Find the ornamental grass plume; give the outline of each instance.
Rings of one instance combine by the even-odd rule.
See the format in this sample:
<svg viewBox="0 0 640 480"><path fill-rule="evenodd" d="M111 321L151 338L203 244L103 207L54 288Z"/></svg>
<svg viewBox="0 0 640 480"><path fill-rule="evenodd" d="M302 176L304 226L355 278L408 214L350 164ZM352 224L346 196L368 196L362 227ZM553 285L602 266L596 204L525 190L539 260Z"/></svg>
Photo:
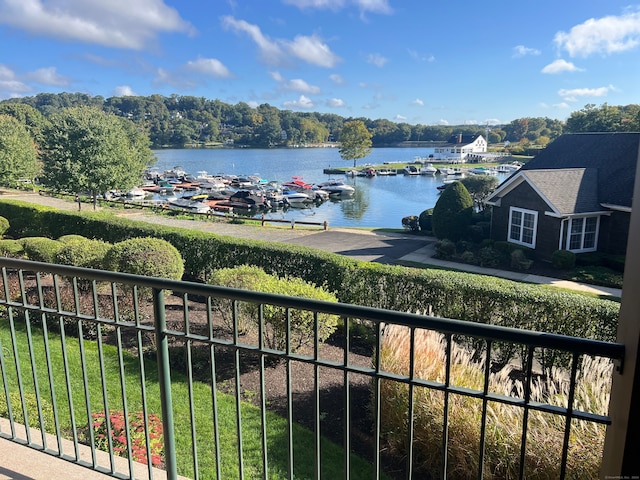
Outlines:
<svg viewBox="0 0 640 480"><path fill-rule="evenodd" d="M451 392L448 399L447 471L449 478L474 479L479 476L479 457L483 400ZM519 478L520 456L524 416L523 408L490 400L487 405L483 477L491 479ZM441 478L443 465L443 432L445 392L416 385L413 390L414 410L414 467L417 473L427 478ZM565 425L565 417L530 410L527 423L525 474L528 479L553 479L559 476ZM567 478L584 479L597 478L604 444L605 426L591 422L572 420L567 465ZM381 414L381 431L393 452L403 457L409 454L407 432L409 396L409 386L405 383L383 379L380 386ZM584 357L578 374L574 409L605 415L608 409L612 365L609 360ZM413 375L417 379L445 383L446 340L440 333L424 330L415 330ZM406 376L410 374L410 357L411 334L409 328L393 325L385 328L380 355L382 371ZM472 353L452 342L450 385L482 392L484 384L484 365L472 360ZM531 397L533 401L566 407L569 387L566 372L555 371L545 377L535 377L531 383ZM508 366L489 376L489 392L522 399L525 387L512 367Z"/></svg>

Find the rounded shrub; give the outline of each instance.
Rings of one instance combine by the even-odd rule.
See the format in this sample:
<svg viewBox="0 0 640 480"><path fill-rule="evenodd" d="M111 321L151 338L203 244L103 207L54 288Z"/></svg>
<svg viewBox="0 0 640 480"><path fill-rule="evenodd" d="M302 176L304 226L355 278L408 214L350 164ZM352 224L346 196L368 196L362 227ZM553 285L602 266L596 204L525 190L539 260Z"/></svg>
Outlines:
<svg viewBox="0 0 640 480"><path fill-rule="evenodd" d="M111 246L104 257L104 265L106 269L125 273L178 280L182 279L184 271L184 261L178 250L166 240L147 237L140 237L122 241Z"/></svg>
<svg viewBox="0 0 640 480"><path fill-rule="evenodd" d="M432 221L433 233L439 239L447 239L456 242L466 236L468 228L471 223L473 211L473 201L468 191L461 182L454 182L443 191L435 205L433 211Z"/></svg>
<svg viewBox="0 0 640 480"><path fill-rule="evenodd" d="M0 216L0 238L4 236L7 231L9 230L10 226L9 220L7 218Z"/></svg>
<svg viewBox="0 0 640 480"><path fill-rule="evenodd" d="M75 238L67 238L62 242L63 246L57 253L54 259L56 263L81 267L98 269L103 267L104 258L111 247L111 244L102 241L89 239L81 236L67 236Z"/></svg>
<svg viewBox="0 0 640 480"><path fill-rule="evenodd" d="M435 246L436 257L442 259L451 259L456 252L456 245L451 241L447 239L444 239L437 242Z"/></svg>
<svg viewBox="0 0 640 480"><path fill-rule="evenodd" d="M571 269L575 267L576 260L576 256L574 253L567 250L555 250L552 255L552 264L555 268L560 269Z"/></svg>
<svg viewBox="0 0 640 480"><path fill-rule="evenodd" d="M426 232L432 232L432 224L433 208L430 208L420 213L419 218L419 226L421 231Z"/></svg>
<svg viewBox="0 0 640 480"><path fill-rule="evenodd" d="M248 290L333 302L337 302L336 296L317 286L299 278L291 277L281 278L268 274L258 267L244 265L240 267L220 269L215 271L209 281L210 284ZM263 339L266 347L278 350L286 350L287 310L281 306L263 304ZM289 309L290 329L290 349L295 352L302 346L314 342L314 315L312 311ZM239 317L237 321L239 329L258 331L259 325L258 304L241 302L238 307ZM336 316L327 314L318 314L318 341L324 341L336 330L338 320ZM231 300L223 300L217 302L216 306L227 327L233 328Z"/></svg>
<svg viewBox="0 0 640 480"><path fill-rule="evenodd" d="M7 257L18 258L24 255L24 250L22 242L19 240L4 239L0 239L0 256Z"/></svg>
<svg viewBox="0 0 640 480"><path fill-rule="evenodd" d="M66 244L67 243L75 241L81 241L88 240L87 237L81 236L83 235L73 234L67 234L69 235L64 235L59 237L57 240L61 242Z"/></svg>
<svg viewBox="0 0 640 480"><path fill-rule="evenodd" d="M23 248L27 258L31 260L49 263L53 263L56 253L62 248L63 244L59 241L44 237L26 237L21 240Z"/></svg>

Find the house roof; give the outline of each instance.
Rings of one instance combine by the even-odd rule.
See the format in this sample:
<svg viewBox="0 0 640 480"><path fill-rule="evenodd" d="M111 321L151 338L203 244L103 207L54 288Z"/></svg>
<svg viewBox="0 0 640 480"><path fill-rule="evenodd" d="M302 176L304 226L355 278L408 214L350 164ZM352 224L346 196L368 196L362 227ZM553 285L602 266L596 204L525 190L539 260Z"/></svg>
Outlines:
<svg viewBox="0 0 640 480"><path fill-rule="evenodd" d="M581 133L563 135L550 144L540 153L503 182L488 199L488 203L494 203L520 183L525 180L543 197L554 211L559 214L585 213L601 210L603 205L631 208L635 176L640 150L640 133Z"/></svg>
<svg viewBox="0 0 640 480"><path fill-rule="evenodd" d="M472 143L481 136L477 134L473 135L465 134L454 134L447 140L447 144L444 146L463 145L467 145Z"/></svg>
<svg viewBox="0 0 640 480"><path fill-rule="evenodd" d="M522 173L550 205L555 212L561 215L585 213L598 211L602 210L598 201L598 170L591 168L571 168L569 169L547 169L523 171Z"/></svg>
<svg viewBox="0 0 640 480"><path fill-rule="evenodd" d="M631 207L636 169L640 151L640 133L579 133L577 134L564 134L550 144L533 159L525 164L520 170L527 171L546 169L559 169L576 168L595 169L597 173L597 187L598 203L605 204Z"/></svg>

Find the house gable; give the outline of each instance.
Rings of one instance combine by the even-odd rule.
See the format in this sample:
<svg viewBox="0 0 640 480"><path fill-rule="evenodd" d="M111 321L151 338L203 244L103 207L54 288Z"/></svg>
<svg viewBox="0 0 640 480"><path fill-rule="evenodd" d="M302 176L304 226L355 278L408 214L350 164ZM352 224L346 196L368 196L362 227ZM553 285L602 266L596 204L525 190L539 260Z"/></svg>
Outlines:
<svg viewBox="0 0 640 480"><path fill-rule="evenodd" d="M493 206L492 227L492 239L513 241L513 231L518 229L509 215L515 210L537 212L535 228L541 237L532 243L532 247L544 258L550 258L551 253L557 249L567 248L577 252L598 250L610 253L625 253L628 224L636 170L640 151L640 133L591 133L587 134L569 134L561 136L533 159L503 182L487 200L487 204Z"/></svg>

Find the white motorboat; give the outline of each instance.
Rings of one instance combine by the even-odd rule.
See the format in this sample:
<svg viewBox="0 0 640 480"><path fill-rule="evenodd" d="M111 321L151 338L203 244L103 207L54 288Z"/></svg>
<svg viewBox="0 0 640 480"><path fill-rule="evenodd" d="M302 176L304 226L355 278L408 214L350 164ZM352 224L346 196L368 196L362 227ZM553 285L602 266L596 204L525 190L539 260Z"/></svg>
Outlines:
<svg viewBox="0 0 640 480"><path fill-rule="evenodd" d="M176 198L169 201L168 204L170 209L179 210L183 210L188 212L202 214L206 214L210 213L210 207L202 202L190 200L185 198Z"/></svg>
<svg viewBox="0 0 640 480"><path fill-rule="evenodd" d="M329 195L336 195L347 196L355 194L355 188L350 185L344 183L344 181L340 179L336 179L323 182L316 185L319 189L329 193Z"/></svg>
<svg viewBox="0 0 640 480"><path fill-rule="evenodd" d="M283 189L282 192L284 202L288 204L297 204L312 203L313 199L308 194L300 192L290 189Z"/></svg>
<svg viewBox="0 0 640 480"><path fill-rule="evenodd" d="M422 175L427 175L432 176L436 174L438 170L430 163L428 163L421 167L420 166L419 173Z"/></svg>

